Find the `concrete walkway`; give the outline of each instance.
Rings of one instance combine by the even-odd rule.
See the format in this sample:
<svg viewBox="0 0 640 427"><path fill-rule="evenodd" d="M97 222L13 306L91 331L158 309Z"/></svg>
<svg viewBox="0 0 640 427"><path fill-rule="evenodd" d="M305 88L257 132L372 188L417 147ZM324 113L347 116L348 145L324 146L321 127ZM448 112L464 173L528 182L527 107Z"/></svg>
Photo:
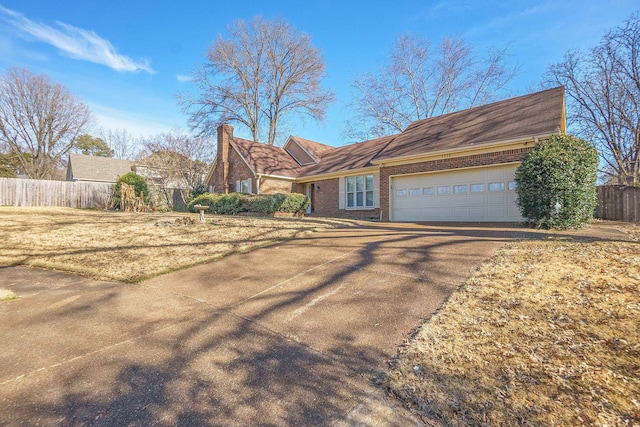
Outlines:
<svg viewBox="0 0 640 427"><path fill-rule="evenodd" d="M417 425L421 422L375 386L375 381L406 338L442 305L453 290L499 247L524 230L489 227L450 227L386 224L368 226L313 233L285 243L237 255L133 285L92 281L60 272L34 270L21 267L0 268L0 288L8 288L20 296L18 300L0 303L0 425L240 425L369 425L392 426Z"/></svg>

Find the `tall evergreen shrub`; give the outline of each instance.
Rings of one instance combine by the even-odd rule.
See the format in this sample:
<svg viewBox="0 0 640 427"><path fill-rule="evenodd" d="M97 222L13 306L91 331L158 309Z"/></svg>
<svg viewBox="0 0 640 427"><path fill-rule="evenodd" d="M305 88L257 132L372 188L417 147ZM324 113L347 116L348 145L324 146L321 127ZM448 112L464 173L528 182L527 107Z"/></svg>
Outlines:
<svg viewBox="0 0 640 427"><path fill-rule="evenodd" d="M560 229L579 228L592 219L597 202L596 182L598 166L598 154L596 149L584 140L568 135L556 135L539 143L528 152L515 174L517 200L522 216L536 227Z"/></svg>

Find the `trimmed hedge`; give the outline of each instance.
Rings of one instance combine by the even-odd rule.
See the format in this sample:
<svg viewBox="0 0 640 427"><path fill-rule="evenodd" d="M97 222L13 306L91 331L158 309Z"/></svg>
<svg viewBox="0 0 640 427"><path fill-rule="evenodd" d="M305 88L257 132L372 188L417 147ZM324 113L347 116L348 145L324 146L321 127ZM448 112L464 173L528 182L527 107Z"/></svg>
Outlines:
<svg viewBox="0 0 640 427"><path fill-rule="evenodd" d="M285 212L300 215L304 213L310 204L310 199L305 195L296 193L284 194L262 195L250 195L238 193L223 194L213 193L205 193L191 200L188 206L189 210L196 212L193 206L198 205L204 205L209 206L209 212L216 214L227 215L234 215L243 212L249 212L267 214L272 214L276 212Z"/></svg>
<svg viewBox="0 0 640 427"><path fill-rule="evenodd" d="M558 229L577 228L582 226L592 219L597 202L597 194L596 183L598 163L597 150L582 139L567 135L557 135L541 142L528 152L515 174L517 201L523 217L527 218L531 224L537 227Z"/></svg>

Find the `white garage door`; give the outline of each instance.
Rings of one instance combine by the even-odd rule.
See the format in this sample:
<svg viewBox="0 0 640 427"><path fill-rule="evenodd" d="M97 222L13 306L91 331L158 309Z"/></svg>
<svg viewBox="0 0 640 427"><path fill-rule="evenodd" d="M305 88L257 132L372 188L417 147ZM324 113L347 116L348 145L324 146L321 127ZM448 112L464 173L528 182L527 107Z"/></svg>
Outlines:
<svg viewBox="0 0 640 427"><path fill-rule="evenodd" d="M520 222L522 218L515 202L516 198L514 175L517 165L499 166L393 177L391 181L391 220L396 221L451 221L492 222Z"/></svg>

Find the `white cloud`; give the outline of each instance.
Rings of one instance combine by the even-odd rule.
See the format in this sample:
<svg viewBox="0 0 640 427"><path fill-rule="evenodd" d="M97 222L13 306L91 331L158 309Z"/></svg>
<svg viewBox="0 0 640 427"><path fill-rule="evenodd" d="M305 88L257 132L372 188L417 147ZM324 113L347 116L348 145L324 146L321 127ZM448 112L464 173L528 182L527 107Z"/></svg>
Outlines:
<svg viewBox="0 0 640 427"><path fill-rule="evenodd" d="M182 83L186 82L190 82L194 79L189 75L186 75L180 74L176 76L177 80Z"/></svg>
<svg viewBox="0 0 640 427"><path fill-rule="evenodd" d="M123 110L95 103L89 103L89 106L97 122L97 126L107 129L126 129L128 132L137 137L144 137L164 132L168 132L172 129L180 126L180 121L176 118L158 118Z"/></svg>
<svg viewBox="0 0 640 427"><path fill-rule="evenodd" d="M89 61L107 66L117 71L145 71L149 73L155 73L148 61L136 61L126 56L118 54L114 46L107 40L101 38L94 31L89 31L60 22L55 22L59 28L55 28L48 25L37 23L28 19L24 15L6 8L0 5L0 17L13 26L24 35L28 35L38 40L53 46L72 58Z"/></svg>

